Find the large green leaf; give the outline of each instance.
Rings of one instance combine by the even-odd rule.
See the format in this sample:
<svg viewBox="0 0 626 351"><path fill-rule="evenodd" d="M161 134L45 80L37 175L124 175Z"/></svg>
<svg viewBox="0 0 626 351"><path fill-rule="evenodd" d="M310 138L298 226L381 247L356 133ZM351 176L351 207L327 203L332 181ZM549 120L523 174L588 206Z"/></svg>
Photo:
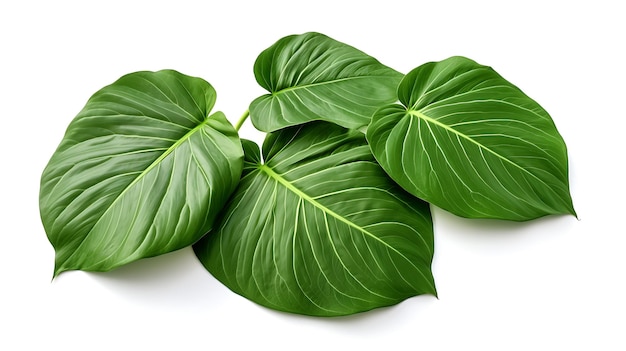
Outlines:
<svg viewBox="0 0 626 351"><path fill-rule="evenodd" d="M172 251L192 244L210 229L216 216L238 183L243 164L243 150L236 132L220 111L207 117L215 101L215 91L206 81L171 71L131 73L94 94L80 113L70 124L62 141L43 172L40 191L40 213L47 235L56 252L54 275L70 270L106 271L131 261Z"/></svg>
<svg viewBox="0 0 626 351"><path fill-rule="evenodd" d="M519 89L504 79L492 69L462 57L453 57L443 61L425 64L408 73L399 86L398 95L403 105L389 105L377 111L367 131L367 137L376 158L391 177L409 192L437 206L464 217L526 220L550 214L575 214L569 192L566 146L548 113Z"/></svg>
<svg viewBox="0 0 626 351"><path fill-rule="evenodd" d="M232 290L258 303L275 309L302 314L328 316L349 314L398 303L408 297L425 293L436 294L430 267L433 253L432 221L428 204L406 193L390 180L373 158L362 133L351 131L326 122L313 122L306 125L288 128L268 135L263 146L263 157L265 163L261 165L258 147L246 142L246 173L214 230L194 246L196 254L209 271Z"/></svg>
<svg viewBox="0 0 626 351"><path fill-rule="evenodd" d="M359 128L367 125L372 115L380 106L397 100L396 89L403 75L381 64L375 59L352 47L318 33L308 33L300 35L294 35L283 38L260 54L255 63L254 70L257 82L271 94L261 96L250 104L250 114L252 122L258 129L268 132L314 120L326 120L348 128Z"/></svg>

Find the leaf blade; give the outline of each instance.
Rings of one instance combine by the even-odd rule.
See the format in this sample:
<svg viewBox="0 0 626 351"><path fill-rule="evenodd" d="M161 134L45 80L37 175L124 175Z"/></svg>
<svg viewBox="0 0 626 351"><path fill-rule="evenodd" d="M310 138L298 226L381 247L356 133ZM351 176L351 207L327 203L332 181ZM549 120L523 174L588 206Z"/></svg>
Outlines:
<svg viewBox="0 0 626 351"><path fill-rule="evenodd" d="M411 296L424 293L436 294L430 266L433 252L432 222L428 205L406 194L393 184L374 161L362 135L327 123L318 122L308 125L289 128L269 136L263 146L265 162L244 178L224 212L224 218L209 235L194 246L195 253L208 270L233 291L267 307L289 312L324 316L349 314L397 303Z"/></svg>
<svg viewBox="0 0 626 351"><path fill-rule="evenodd" d="M395 90L403 75L381 64L373 58L354 48L318 33L306 33L301 35L294 35L283 38L260 54L255 63L254 70L257 82L270 93L254 100L250 106L251 119L256 128L268 132L314 120L325 120L349 128L357 128L367 125L372 114L379 106L396 100Z"/></svg>
<svg viewBox="0 0 626 351"><path fill-rule="evenodd" d="M243 153L237 134L221 112L207 116L215 101L215 91L206 81L165 70L157 72L138 72L127 75L93 95L84 108L70 124L64 138L42 174L40 193L40 212L49 240L55 248L55 276L64 271L74 269L106 271L135 260L172 251L193 243L210 228L215 216L234 188L241 172Z"/></svg>
<svg viewBox="0 0 626 351"><path fill-rule="evenodd" d="M380 110L374 117L367 133L374 154L388 174L409 192L459 216L474 218L495 218L515 220L527 220L550 214L574 214L567 177L567 156L565 144L548 113L520 90L489 68L462 57L453 57L443 61L422 65L407 75L400 85L398 95L404 106L389 106Z"/></svg>

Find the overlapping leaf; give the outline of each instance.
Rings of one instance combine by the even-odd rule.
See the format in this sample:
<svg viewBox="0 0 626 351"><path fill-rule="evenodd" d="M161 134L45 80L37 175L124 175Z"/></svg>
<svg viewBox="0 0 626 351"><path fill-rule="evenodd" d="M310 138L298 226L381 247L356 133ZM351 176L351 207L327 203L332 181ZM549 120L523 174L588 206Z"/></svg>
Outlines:
<svg viewBox="0 0 626 351"><path fill-rule="evenodd" d="M490 68L461 57L454 57L443 61L422 65L408 74L399 85L398 94L403 105L389 105L376 112L367 131L367 137L376 158L391 177L412 194L460 216L478 218L498 218L514 220L526 220L550 214L575 213L569 193L566 147L551 118L543 108Z"/></svg>
<svg viewBox="0 0 626 351"><path fill-rule="evenodd" d="M210 229L216 216L237 184L242 170L243 151L237 133L221 112L207 117L215 101L215 91L206 81L171 71L130 73L94 94L83 109L68 127L66 134L44 171L41 179L40 204L41 217L49 239L56 251L54 276L67 270L105 271L135 260L172 251L192 244Z"/></svg>
<svg viewBox="0 0 626 351"><path fill-rule="evenodd" d="M383 65L375 59L352 47L318 33L307 33L300 35L294 35L283 38L260 54L254 65L254 71L257 82L270 93L254 100L250 106L250 113L253 124L260 130L268 132L315 120L326 120L348 128L359 128L367 125L373 113L382 105L397 101L396 89L403 75Z"/></svg>
<svg viewBox="0 0 626 351"><path fill-rule="evenodd" d="M346 315L395 304L418 294L436 294L431 268L433 253L433 223L427 201L463 217L527 220L550 214L575 213L569 191L566 146L549 115L542 107L490 68L461 57L425 64L405 76L352 47L315 32L284 37L260 54L253 68L258 83L270 93L255 99L237 125L237 130L249 115L257 129L268 132L261 152L257 143L241 139L222 113L209 114L217 96L208 82L169 70L128 74L95 94L74 120L43 173L40 192L40 214L49 239L56 251L54 276L68 270L106 271L138 259L158 255L193 244L198 259L214 276L235 292L266 307L288 312L320 316ZM367 127L367 139L359 131Z"/></svg>
<svg viewBox="0 0 626 351"><path fill-rule="evenodd" d="M373 158L363 135L325 122L315 122L306 125L288 128L268 135L263 146L263 156L265 163L261 165L258 147L246 141L246 173L213 231L194 246L196 254L209 271L232 290L258 303L275 309L303 314L328 316L349 314L397 303L411 296L427 293L434 294L435 290L430 268L433 252L432 222L428 205L406 193L390 180Z"/></svg>

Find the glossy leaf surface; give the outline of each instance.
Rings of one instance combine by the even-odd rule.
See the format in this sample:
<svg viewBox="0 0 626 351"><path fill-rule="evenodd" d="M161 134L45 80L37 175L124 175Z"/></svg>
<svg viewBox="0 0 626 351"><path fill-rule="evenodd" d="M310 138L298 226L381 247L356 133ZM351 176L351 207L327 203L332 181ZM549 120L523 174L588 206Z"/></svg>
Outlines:
<svg viewBox="0 0 626 351"><path fill-rule="evenodd" d="M192 244L210 229L216 216L238 183L243 165L243 150L236 132L220 111L208 117L216 96L214 89L204 80L183 75L174 71L131 73L94 94L83 109L70 124L62 141L43 172L40 191L40 213L47 235L56 252L54 275L69 270L106 271L132 261L172 251Z"/></svg>
<svg viewBox="0 0 626 351"><path fill-rule="evenodd" d="M453 57L443 61L424 64L408 74L399 85L398 95L403 106L396 104L386 106L376 113L367 131L367 137L376 158L391 177L409 192L437 206L463 217L478 218L496 218L522 221L550 214L575 214L569 192L566 146L548 113L538 104L492 69L462 57Z"/></svg>
<svg viewBox="0 0 626 351"><path fill-rule="evenodd" d="M260 130L268 132L314 120L326 120L348 128L359 128L367 125L373 113L382 105L397 101L396 89L403 75L383 65L375 59L352 47L318 33L307 33L300 35L294 35L283 38L260 54L254 65L254 71L257 82L270 93L254 100L250 106L250 113L253 124Z"/></svg>
<svg viewBox="0 0 626 351"><path fill-rule="evenodd" d="M428 204L409 195L390 180L371 155L363 134L345 129L326 122L314 122L309 124L285 129L268 135L263 146L263 165L257 148L246 142L246 173L214 230L194 246L197 256L213 275L235 292L262 305L279 310L310 315L330 316L350 314L396 303L417 294L436 294L430 267L433 253L432 221Z"/></svg>

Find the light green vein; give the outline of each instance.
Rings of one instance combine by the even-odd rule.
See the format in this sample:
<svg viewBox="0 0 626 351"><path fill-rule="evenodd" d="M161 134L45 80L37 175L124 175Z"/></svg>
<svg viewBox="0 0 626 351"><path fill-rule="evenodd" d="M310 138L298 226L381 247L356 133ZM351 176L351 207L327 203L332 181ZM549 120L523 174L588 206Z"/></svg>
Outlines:
<svg viewBox="0 0 626 351"><path fill-rule="evenodd" d="M259 169L264 172L273 179L285 187L303 200L308 202L325 213L333 217L350 227L355 229L380 243L389 250L395 252L419 272L426 281L429 281L420 268L419 268L409 259L395 248L364 228L348 220L344 217L323 205L296 187L290 182L277 173L271 168L266 165L260 165ZM431 286L434 291L434 286Z"/></svg>
<svg viewBox="0 0 626 351"><path fill-rule="evenodd" d="M541 182L543 185L545 182L537 176L528 170L524 168L516 163L484 145L478 142L467 135L462 133L451 127L433 118L426 115L420 111L412 110L407 110L407 113L412 116L419 118L430 124L434 125L443 129L470 142L475 145L482 149L487 151L493 155L504 161L508 164L512 165Z"/></svg>
<svg viewBox="0 0 626 351"><path fill-rule="evenodd" d="M125 194L128 191L136 184L144 178L152 169L156 167L168 156L182 144L186 141L196 132L202 129L208 122L210 117L192 129L174 143L143 171L130 183L126 186L107 208L91 228L70 256L67 257L61 265L60 261L55 268L54 276L56 277L64 269L63 265L71 259L80 249L87 239L103 218L105 218L107 214Z"/></svg>
<svg viewBox="0 0 626 351"><path fill-rule="evenodd" d="M306 90L313 87L325 85L329 84L340 83L345 81L356 80L354 79L374 78L385 77L383 76L354 76L350 77L340 78L332 80L319 82L315 82L306 84L283 88L276 91L271 91L271 95L275 96L281 94L291 91L294 91L304 89Z"/></svg>

